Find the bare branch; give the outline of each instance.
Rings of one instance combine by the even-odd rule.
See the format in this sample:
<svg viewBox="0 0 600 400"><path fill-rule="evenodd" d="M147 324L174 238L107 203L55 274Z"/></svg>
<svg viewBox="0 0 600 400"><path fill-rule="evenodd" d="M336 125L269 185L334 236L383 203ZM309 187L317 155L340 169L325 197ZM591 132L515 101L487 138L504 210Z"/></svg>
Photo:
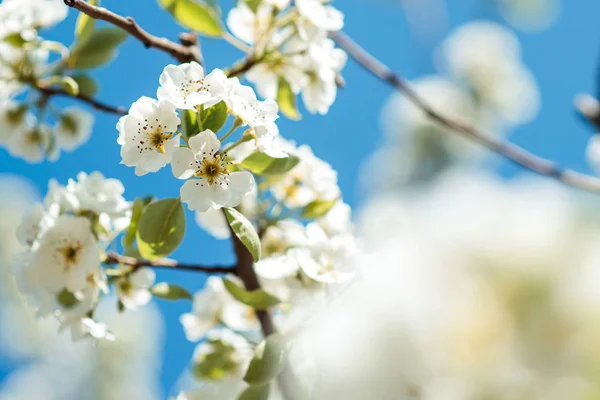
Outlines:
<svg viewBox="0 0 600 400"><path fill-rule="evenodd" d="M123 17L105 8L94 6L82 0L64 0L65 5L78 10L92 18L108 22L120 28L136 38L143 43L146 48L156 48L169 54L180 62L183 63L192 61L201 62L198 51L194 51L193 47L175 43L165 38L160 38L149 33L138 25L132 17Z"/></svg>
<svg viewBox="0 0 600 400"><path fill-rule="evenodd" d="M208 266L192 264L183 264L171 259L164 259L152 261L141 260L131 257L123 256L113 252L109 252L104 263L108 265L115 264L123 264L134 268L135 269L146 267L153 268L159 268L197 272L201 272L211 274L236 274L236 266Z"/></svg>
<svg viewBox="0 0 600 400"><path fill-rule="evenodd" d="M493 151L523 167L535 172L558 180L568 185L589 191L596 192L600 191L600 178L567 169L563 169L555 163L531 153L520 147L491 134L482 131L463 121L447 117L433 108L414 91L401 76L396 74L387 66L373 56L342 32L330 32L330 37L356 61L367 70L377 77L393 86L400 91L411 101L425 113L429 119L441 126L457 132L482 144Z"/></svg>
<svg viewBox="0 0 600 400"><path fill-rule="evenodd" d="M73 94L64 90L49 87L37 86L36 89L44 95L48 97L59 96L72 98L88 104L98 110L118 115L124 115L128 112L122 107L117 107L107 104L88 96L81 94Z"/></svg>

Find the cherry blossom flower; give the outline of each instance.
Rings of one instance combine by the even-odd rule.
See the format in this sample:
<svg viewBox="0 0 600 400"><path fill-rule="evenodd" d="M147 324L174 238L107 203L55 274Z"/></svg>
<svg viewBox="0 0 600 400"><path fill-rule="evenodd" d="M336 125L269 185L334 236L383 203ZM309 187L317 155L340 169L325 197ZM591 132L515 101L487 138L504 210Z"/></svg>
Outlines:
<svg viewBox="0 0 600 400"><path fill-rule="evenodd" d="M342 13L334 7L329 5L325 5L323 0L297 0L295 3L301 17L297 21L298 29L300 36L304 39L308 39L317 36L323 35L323 32L332 31L337 31L343 28L344 22L344 17Z"/></svg>
<svg viewBox="0 0 600 400"><path fill-rule="evenodd" d="M14 135L7 141L7 149L12 156L22 158L28 162L33 164L42 162L47 157L54 161L58 154L51 151L52 133L50 127L44 124L27 127L25 130Z"/></svg>
<svg viewBox="0 0 600 400"><path fill-rule="evenodd" d="M154 283L156 278L156 274L152 269L146 268L140 268L132 273L118 279L115 283L115 285L119 299L124 306L129 309L134 310L141 306L145 305L150 302L152 296L149 289Z"/></svg>
<svg viewBox="0 0 600 400"><path fill-rule="evenodd" d="M35 121L35 118L32 113L28 111L27 107L7 99L4 103L0 104L0 144L5 145L11 137L24 131L29 127L33 125Z"/></svg>
<svg viewBox="0 0 600 400"><path fill-rule="evenodd" d="M193 302L193 312L181 315L180 320L184 328L187 339L191 341L198 341L211 329L220 323L238 331L243 331L250 332L259 330L260 326L253 309L241 303L233 298L225 289L222 279L217 277L209 277L204 288L195 294ZM227 277L235 282L240 283L236 277Z"/></svg>
<svg viewBox="0 0 600 400"><path fill-rule="evenodd" d="M69 107L64 109L54 130L57 143L63 149L67 151L72 151L87 141L91 135L94 119L93 115L86 111L78 107Z"/></svg>
<svg viewBox="0 0 600 400"><path fill-rule="evenodd" d="M62 0L4 0L0 5L0 39L4 38L13 34L25 34L27 38L35 37L37 29L53 26L66 18L68 9Z"/></svg>
<svg viewBox="0 0 600 400"><path fill-rule="evenodd" d="M90 221L86 218L67 215L62 215L56 221L53 227L46 232L41 238L38 246L34 251L31 258L29 268L35 271L40 276L42 284L50 291L57 293L64 288L72 292L82 290L87 287L90 274L94 274L100 267L100 250L95 238L92 233Z"/></svg>
<svg viewBox="0 0 600 400"><path fill-rule="evenodd" d="M243 197L253 190L254 184L254 177L248 172L229 172L227 168L226 155L218 153L221 145L214 132L207 130L200 133L189 140L189 148L179 148L173 155L172 167L173 173L178 179L188 179L182 187L180 192L182 201L186 203L191 210L204 212L211 208L218 209L224 207L233 207L239 205Z"/></svg>
<svg viewBox="0 0 600 400"><path fill-rule="evenodd" d="M122 146L121 151L122 163L128 166L135 167L135 172L138 176L157 171L167 165L171 160L174 150L179 147L179 135L175 134L180 123L179 118L172 103L164 100L157 101L147 97L142 97L132 105L128 115L121 118L117 126L119 133L118 143Z"/></svg>
<svg viewBox="0 0 600 400"><path fill-rule="evenodd" d="M164 70L160 77L160 87L157 92L158 99L171 101L178 109L194 110L198 106L203 105L207 108L221 101L225 93L227 78L220 69L216 69L206 76L203 67L199 64L195 62L178 65L168 65Z"/></svg>

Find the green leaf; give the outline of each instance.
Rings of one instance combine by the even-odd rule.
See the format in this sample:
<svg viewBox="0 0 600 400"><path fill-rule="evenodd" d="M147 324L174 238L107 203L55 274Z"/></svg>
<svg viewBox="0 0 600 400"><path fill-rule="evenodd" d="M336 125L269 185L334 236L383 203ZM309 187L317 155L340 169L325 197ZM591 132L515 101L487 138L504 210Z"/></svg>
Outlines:
<svg viewBox="0 0 600 400"><path fill-rule="evenodd" d="M225 278L223 280L225 287L230 294L237 300L257 310L265 310L280 303L279 299L260 289L252 291L248 291L232 281Z"/></svg>
<svg viewBox="0 0 600 400"><path fill-rule="evenodd" d="M245 2L250 9L255 13L257 12L258 8L258 7L262 1L263 0L240 0L240 2Z"/></svg>
<svg viewBox="0 0 600 400"><path fill-rule="evenodd" d="M189 110L182 110L181 115L183 136L186 141L192 137L199 133L199 130L197 122L197 113L193 111Z"/></svg>
<svg viewBox="0 0 600 400"><path fill-rule="evenodd" d="M129 36L126 32L117 28L108 27L94 30L86 41L78 44L73 52L69 61L69 65L74 68L84 69L87 68L93 68L107 63L117 56L117 47Z"/></svg>
<svg viewBox="0 0 600 400"><path fill-rule="evenodd" d="M163 299L170 300L174 300L187 299L192 300L193 296L184 288L180 286L163 282L157 284L150 289L150 292L155 296Z"/></svg>
<svg viewBox="0 0 600 400"><path fill-rule="evenodd" d="M290 155L286 158L275 158L261 152L255 152L242 161L241 161L240 166L256 174L266 176L275 176L285 174L294 168L300 161L298 157Z"/></svg>
<svg viewBox="0 0 600 400"><path fill-rule="evenodd" d="M270 384L264 384L262 385L252 385L245 390L241 394L238 398L238 400L268 400L270 393Z"/></svg>
<svg viewBox="0 0 600 400"><path fill-rule="evenodd" d="M285 359L285 340L280 334L274 334L269 336L257 346L254 358L252 360L244 377L244 380L251 385L262 385L266 384L278 376L283 366Z"/></svg>
<svg viewBox="0 0 600 400"><path fill-rule="evenodd" d="M221 36L223 33L223 28L220 21L219 13L216 8L212 7L205 2L196 0L158 0L160 5L174 16L177 21L186 28L191 29L207 36Z"/></svg>
<svg viewBox="0 0 600 400"><path fill-rule="evenodd" d="M327 214L335 205L338 201L338 198L333 200L316 200L306 206L303 211L301 215L303 218L310 219L314 219L319 218Z"/></svg>
<svg viewBox="0 0 600 400"><path fill-rule="evenodd" d="M227 104L223 101L222 101L209 108L204 109L200 112L201 122L201 129L204 130L209 129L216 133L224 126L229 116Z"/></svg>
<svg viewBox="0 0 600 400"><path fill-rule="evenodd" d="M85 75L75 75L71 77L78 85L80 94L91 97L96 94L97 90L97 85L94 79L89 76Z"/></svg>
<svg viewBox="0 0 600 400"><path fill-rule="evenodd" d="M129 226L122 240L123 248L127 249L132 247L136 237L138 225L139 221L144 209L149 202L144 199L139 198L135 200L132 210L132 214Z"/></svg>
<svg viewBox="0 0 600 400"><path fill-rule="evenodd" d="M75 34L77 39L79 43L83 43L87 41L91 35L94 30L95 24L95 19L90 17L86 14L81 12L78 16L76 23ZM100 0L88 0L88 4L96 6L100 5Z"/></svg>
<svg viewBox="0 0 600 400"><path fill-rule="evenodd" d="M236 210L232 208L223 208L229 224L235 234L246 247L253 257L255 261L259 261L261 249L260 239L254 227L246 217Z"/></svg>
<svg viewBox="0 0 600 400"><path fill-rule="evenodd" d="M166 256L173 252L181 243L185 233L186 225L184 209L179 199L166 199L151 203L145 207L138 224L137 237L138 247L142 256L146 259L151 260L155 260Z"/></svg>
<svg viewBox="0 0 600 400"><path fill-rule="evenodd" d="M73 95L79 94L79 87L76 81L72 77L68 76L52 76L44 80L44 84L49 86L53 86L57 85L63 88L67 92Z"/></svg>
<svg viewBox="0 0 600 400"><path fill-rule="evenodd" d="M299 120L301 116L297 109L296 100L296 96L293 92L289 83L286 79L280 76L279 81L277 97L277 102L279 106L280 111L289 118L293 120Z"/></svg>

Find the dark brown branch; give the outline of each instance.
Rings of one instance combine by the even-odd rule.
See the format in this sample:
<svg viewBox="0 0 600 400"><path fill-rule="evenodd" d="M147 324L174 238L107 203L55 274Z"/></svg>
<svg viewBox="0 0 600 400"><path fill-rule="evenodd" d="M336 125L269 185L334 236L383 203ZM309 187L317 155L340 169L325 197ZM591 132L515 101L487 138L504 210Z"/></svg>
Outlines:
<svg viewBox="0 0 600 400"><path fill-rule="evenodd" d="M123 115L127 114L127 110L122 107L117 107L107 104L88 96L81 94L73 94L61 89L52 88L48 87L35 87L39 92L48 97L59 96L72 98L88 104L98 110L118 115Z"/></svg>
<svg viewBox="0 0 600 400"><path fill-rule="evenodd" d="M260 284L254 269L254 261L252 256L245 246L230 228L231 235L234 249L237 259L236 271L238 276L242 281L246 289L250 291L260 289ZM301 399L301 393L298 388L298 384L289 365L285 365L278 377L278 383L284 399L287 400L297 400ZM256 313L262 329L264 337L277 333L270 311L264 310L257 310Z"/></svg>
<svg viewBox="0 0 600 400"><path fill-rule="evenodd" d="M330 32L330 37L356 61L367 70L380 79L388 83L403 93L411 101L425 113L429 119L441 126L457 132L484 145L489 149L525 168L537 173L556 179L568 185L589 191L596 192L600 191L600 178L584 174L568 169L563 169L555 163L531 153L520 147L493 135L487 133L463 121L447 117L433 108L412 89L402 77L392 72L390 68L374 57L350 38L341 32Z"/></svg>
<svg viewBox="0 0 600 400"><path fill-rule="evenodd" d="M250 54L246 59L239 63L233 66L230 70L226 71L226 75L229 77L234 77L239 76L245 73L249 70L260 61Z"/></svg>
<svg viewBox="0 0 600 400"><path fill-rule="evenodd" d="M68 6L78 10L94 19L106 21L120 28L136 38L143 43L146 48L156 48L169 54L180 62L183 63L192 61L201 62L201 58L199 58L199 52L193 50L193 46L187 46L175 43L165 38L160 38L149 33L138 25L133 18L121 16L105 8L94 6L82 0L64 0L64 3Z"/></svg>
<svg viewBox="0 0 600 400"><path fill-rule="evenodd" d="M211 274L235 274L236 270L235 266L208 266L192 264L185 264L169 259L164 259L152 261L141 260L131 257L123 256L113 252L109 252L104 263L108 265L117 264L121 264L129 266L135 269L146 267L153 268L159 268L197 272L201 272Z"/></svg>

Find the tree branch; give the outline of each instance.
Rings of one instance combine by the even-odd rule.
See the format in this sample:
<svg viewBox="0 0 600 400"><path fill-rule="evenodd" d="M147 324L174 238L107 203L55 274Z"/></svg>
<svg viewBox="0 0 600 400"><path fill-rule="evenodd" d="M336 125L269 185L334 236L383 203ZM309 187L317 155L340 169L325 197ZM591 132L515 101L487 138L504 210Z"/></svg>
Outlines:
<svg viewBox="0 0 600 400"><path fill-rule="evenodd" d="M123 256L113 252L109 252L104 263L108 265L115 264L123 264L137 269L145 267L154 268L159 268L181 270L195 272L202 272L210 274L236 274L236 266L206 266L193 264L185 264L169 259L163 259L152 261L141 260L131 257Z"/></svg>
<svg viewBox="0 0 600 400"><path fill-rule="evenodd" d="M589 191L600 192L600 179L593 176L562 168L555 163L531 153L524 149L500 138L482 131L463 121L446 117L432 107L415 92L402 77L392 72L390 68L377 59L342 32L330 32L329 36L357 62L367 70L380 79L388 83L403 93L411 101L425 113L429 119L441 126L457 132L482 144L491 150L514 162L519 165L539 174L556 179L568 185Z"/></svg>
<svg viewBox="0 0 600 400"><path fill-rule="evenodd" d="M88 104L98 110L118 115L123 115L127 114L127 110L122 107L117 107L104 103L86 95L80 94L75 95L64 90L47 87L38 86L34 87L44 95L48 97L59 96L72 98Z"/></svg>
<svg viewBox="0 0 600 400"><path fill-rule="evenodd" d="M246 247L239 239L230 227L234 250L237 257L236 271L238 276L242 281L247 291L252 291L260 289L260 284L254 269L254 261L252 256ZM301 396L301 391L297 388L298 384L287 362L278 377L278 382L282 395L285 400L300 400ZM256 310L257 317L259 320L264 337L277 333L271 314L268 310Z"/></svg>
<svg viewBox="0 0 600 400"><path fill-rule="evenodd" d="M105 8L94 6L82 0L64 0L65 5L78 10L92 18L108 22L120 28L136 38L143 43L145 47L158 49L167 53L182 63L193 61L201 63L201 58L198 51L194 50L193 46L187 46L172 42L165 38L160 38L149 33L138 25L132 17L123 17Z"/></svg>

